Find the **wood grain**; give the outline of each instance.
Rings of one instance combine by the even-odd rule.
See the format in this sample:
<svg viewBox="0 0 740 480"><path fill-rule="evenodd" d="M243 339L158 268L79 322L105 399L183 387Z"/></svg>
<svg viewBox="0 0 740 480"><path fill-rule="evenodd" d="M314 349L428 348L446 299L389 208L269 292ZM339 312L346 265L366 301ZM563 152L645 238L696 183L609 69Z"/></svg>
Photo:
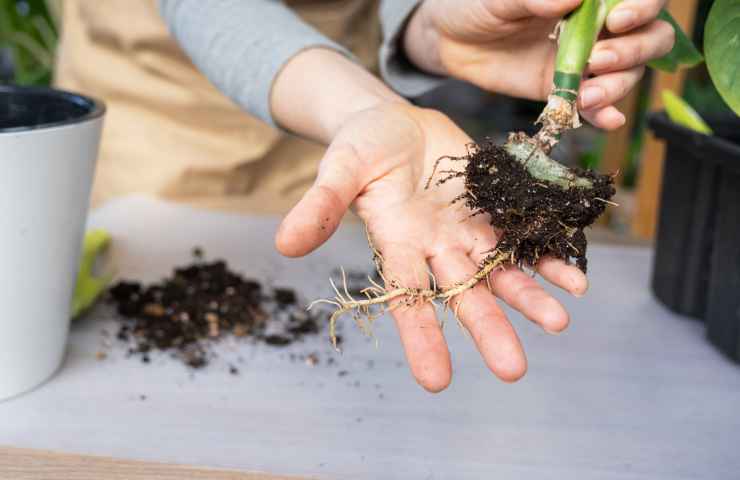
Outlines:
<svg viewBox="0 0 740 480"><path fill-rule="evenodd" d="M66 454L46 451L9 448L0 447L0 479L25 480L196 480L288 480L292 478L259 473L243 473L232 471L196 468L192 467L120 460L108 458Z"/></svg>
<svg viewBox="0 0 740 480"><path fill-rule="evenodd" d="M635 87L626 97L615 105L625 115L626 123L620 128L607 134L603 157L600 167L601 173L610 174L620 173L615 179L615 185L618 189L622 186L625 168L630 148L636 117L639 95L639 89ZM606 226L610 224L612 218L613 210L608 208L605 213L598 220L598 225Z"/></svg>
<svg viewBox="0 0 740 480"><path fill-rule="evenodd" d="M607 134L602 164L599 166L602 173L612 174L616 172L624 172L633 132L639 97L639 89L636 88L622 100L615 105L626 116L626 123L618 129ZM616 180L617 184L621 184L623 176L619 175Z"/></svg>
<svg viewBox="0 0 740 480"><path fill-rule="evenodd" d="M652 133L647 132L643 155L639 170L637 196L637 208L632 227L633 233L640 238L654 238L656 230L663 172L663 165L665 150L663 142L655 138ZM662 90L669 90L680 95L682 90L685 73L684 69L674 73L656 71L651 96L649 111L657 111L663 108L661 94ZM669 7L670 12L681 27L687 32L692 32L697 8L698 0L681 0L670 2Z"/></svg>

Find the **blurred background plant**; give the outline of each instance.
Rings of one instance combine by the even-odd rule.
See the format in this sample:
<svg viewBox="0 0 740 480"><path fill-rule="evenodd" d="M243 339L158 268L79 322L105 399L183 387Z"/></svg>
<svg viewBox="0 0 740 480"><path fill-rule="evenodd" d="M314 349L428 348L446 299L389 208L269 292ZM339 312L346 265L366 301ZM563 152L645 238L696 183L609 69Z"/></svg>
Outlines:
<svg viewBox="0 0 740 480"><path fill-rule="evenodd" d="M57 30L58 2L54 0L0 0L0 83L11 83L23 85L48 85L52 79L54 59L58 37Z"/></svg>

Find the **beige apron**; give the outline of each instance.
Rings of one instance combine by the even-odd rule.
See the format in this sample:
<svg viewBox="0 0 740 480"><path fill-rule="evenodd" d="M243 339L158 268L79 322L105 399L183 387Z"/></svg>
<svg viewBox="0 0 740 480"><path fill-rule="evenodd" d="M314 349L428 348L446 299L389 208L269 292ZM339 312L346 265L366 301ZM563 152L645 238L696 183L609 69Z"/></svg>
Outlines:
<svg viewBox="0 0 740 480"><path fill-rule="evenodd" d="M210 207L269 213L284 212L294 204L313 180L324 147L279 132L244 112L214 88L193 65L171 36L158 13L156 0L63 0L63 25L56 80L58 86L98 97L106 102L108 110L93 194L93 206L114 197L135 192L145 192ZM381 34L377 14L377 0L294 0L285 2L305 20L334 40L350 48L367 67L375 71Z"/></svg>

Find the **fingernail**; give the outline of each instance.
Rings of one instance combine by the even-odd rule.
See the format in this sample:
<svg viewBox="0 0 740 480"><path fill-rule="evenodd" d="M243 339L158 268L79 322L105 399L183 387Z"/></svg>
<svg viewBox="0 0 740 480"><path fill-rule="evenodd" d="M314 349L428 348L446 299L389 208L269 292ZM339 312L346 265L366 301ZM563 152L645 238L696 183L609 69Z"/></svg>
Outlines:
<svg viewBox="0 0 740 480"><path fill-rule="evenodd" d="M559 336L562 332L552 330L544 329L543 329L547 334L555 336Z"/></svg>
<svg viewBox="0 0 740 480"><path fill-rule="evenodd" d="M612 65L616 63L618 59L616 53L610 50L597 50L592 53L589 63L592 69L602 69L607 68Z"/></svg>
<svg viewBox="0 0 740 480"><path fill-rule="evenodd" d="M584 109L588 109L594 107L604 100L605 96L605 93L603 89L599 87L587 87L582 91L580 95L581 101L581 107Z"/></svg>
<svg viewBox="0 0 740 480"><path fill-rule="evenodd" d="M631 8L620 8L614 10L609 16L607 22L609 30L614 31L623 31L629 28L636 23L637 17L636 13Z"/></svg>

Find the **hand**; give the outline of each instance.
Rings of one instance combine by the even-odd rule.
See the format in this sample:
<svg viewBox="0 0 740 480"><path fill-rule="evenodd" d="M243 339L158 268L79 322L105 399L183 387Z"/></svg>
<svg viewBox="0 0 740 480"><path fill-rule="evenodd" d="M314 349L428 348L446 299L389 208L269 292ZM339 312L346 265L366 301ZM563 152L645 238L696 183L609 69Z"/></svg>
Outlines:
<svg viewBox="0 0 740 480"><path fill-rule="evenodd" d="M579 5L582 0L425 0L412 17L404 38L405 50L411 61L423 70L442 75L447 75L468 81L486 90L529 99L544 100L551 91L556 45L549 37L560 19ZM606 24L608 34L596 44L591 57L589 71L594 77L582 83L579 96L579 108L586 119L600 128L615 129L624 124L626 118L613 106L634 87L643 75L646 62L669 53L674 43L674 30L668 23L655 19L667 0L625 0L609 14Z"/></svg>
<svg viewBox="0 0 740 480"><path fill-rule="evenodd" d="M276 238L277 248L282 254L293 257L305 255L322 244L332 235L351 204L367 226L375 247L383 254L385 277L406 287L430 288L430 270L440 286L451 286L473 276L487 253L496 245L497 239L485 216L470 217L470 211L463 206L449 204L464 190L462 180L451 181L436 187L424 188L436 160L444 155L463 155L471 139L444 115L398 102L389 102L361 111L349 117L339 128L322 162L316 183L283 221ZM522 347L514 330L496 300L496 296L550 333L558 333L567 327L569 320L566 310L530 276L513 267L491 274L491 291L483 281L450 304L469 331L487 366L504 381L515 381L525 374L527 364ZM447 387L451 379L450 356L433 305L427 304L396 309L393 313L412 373L419 383L429 391L438 392ZM553 260L542 260L538 271L544 278L576 295L583 295L587 287L586 277L575 267Z"/></svg>

